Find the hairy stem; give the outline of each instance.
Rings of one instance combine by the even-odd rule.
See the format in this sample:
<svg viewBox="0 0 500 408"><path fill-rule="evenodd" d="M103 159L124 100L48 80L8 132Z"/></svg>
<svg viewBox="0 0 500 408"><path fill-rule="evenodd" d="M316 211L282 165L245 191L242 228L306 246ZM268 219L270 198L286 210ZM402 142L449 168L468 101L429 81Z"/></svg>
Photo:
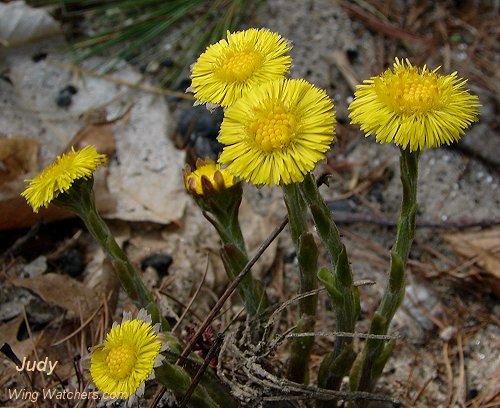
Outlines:
<svg viewBox="0 0 500 408"><path fill-rule="evenodd" d="M309 173L300 186L302 196L310 208L316 228L328 252L333 273L323 268L317 276L327 289L335 307L337 331L354 332L356 322L360 309L358 291L353 285L353 279L348 257L344 246L341 241L340 235L330 210L319 192L318 187L313 177ZM327 355L321 365L318 377L318 386L336 391L339 387L342 379L348 372L355 358L352 338L336 337L333 351ZM326 407L329 403L318 401L318 406Z"/></svg>
<svg viewBox="0 0 500 408"><path fill-rule="evenodd" d="M299 294L308 292L317 288L317 280L316 276L318 268L317 262L318 250L312 234L307 232L307 207L296 184L283 185L284 196L287 209L292 239L296 247L299 266L300 280ZM314 337L295 338L292 342L290 356L287 367L287 378L295 382L303 383L308 381L308 367L310 355L314 341ZM299 321L295 333L309 332L314 330L318 297L316 295L303 298L299 302Z"/></svg>
<svg viewBox="0 0 500 408"><path fill-rule="evenodd" d="M396 239L391 252L391 261L389 273L389 279L382 300L373 317L370 329L370 334L386 335L391 322L404 297L405 289L405 266L409 253L415 230L415 221L417 209L417 187L419 151L413 152L401 149L400 165L403 194L400 213L396 235ZM362 391L372 391L394 347L394 341L389 341L374 339L368 339L360 358L351 373L351 389Z"/></svg>

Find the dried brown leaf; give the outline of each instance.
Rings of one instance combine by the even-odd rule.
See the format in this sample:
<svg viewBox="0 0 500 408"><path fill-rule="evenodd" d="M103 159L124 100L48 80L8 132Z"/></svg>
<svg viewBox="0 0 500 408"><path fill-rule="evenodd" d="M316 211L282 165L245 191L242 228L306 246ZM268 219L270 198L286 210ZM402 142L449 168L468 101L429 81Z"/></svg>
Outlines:
<svg viewBox="0 0 500 408"><path fill-rule="evenodd" d="M25 175L31 171L36 171L38 164L38 153L39 143L37 140L21 136L15 136L17 137L0 138L0 185Z"/></svg>
<svg viewBox="0 0 500 408"><path fill-rule="evenodd" d="M448 234L444 235L444 239L451 245L453 249L458 255L471 259L477 256L477 264L487 272L498 279L500 279L500 227L487 230L483 230L479 232L464 232L453 234Z"/></svg>
<svg viewBox="0 0 500 408"><path fill-rule="evenodd" d="M27 288L36 294L47 303L61 307L76 316L82 314L83 318L90 316L100 304L100 300L95 291L68 276L53 273L49 273L33 278L14 278L10 281L16 286Z"/></svg>
<svg viewBox="0 0 500 408"><path fill-rule="evenodd" d="M469 260L475 260L475 262L485 273L492 289L495 293L500 294L500 227L490 229L477 232L463 232L451 234L445 234L444 238L450 245L456 254Z"/></svg>
<svg viewBox="0 0 500 408"><path fill-rule="evenodd" d="M0 325L0 346L5 343L9 344L16 356L21 359L25 356L29 356L33 351L33 341L29 338L22 340L18 340L18 334L20 327L25 318L21 315L13 319ZM6 365L5 375L7 379L20 375L15 369L15 365L12 361L2 354L0 352L0 364L3 359L4 368Z"/></svg>
<svg viewBox="0 0 500 408"><path fill-rule="evenodd" d="M86 125L76 133L76 134L68 144L68 150L73 147L77 150L89 145L93 145L99 153L106 154L108 157L114 154L116 147L114 135L113 124L112 122L99 122L97 123L90 123Z"/></svg>

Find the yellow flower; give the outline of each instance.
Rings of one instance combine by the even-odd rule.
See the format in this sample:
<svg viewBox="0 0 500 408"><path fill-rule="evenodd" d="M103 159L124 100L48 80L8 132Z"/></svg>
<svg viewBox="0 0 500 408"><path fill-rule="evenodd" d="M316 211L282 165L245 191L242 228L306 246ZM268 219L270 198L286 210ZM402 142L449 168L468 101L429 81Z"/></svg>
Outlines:
<svg viewBox="0 0 500 408"><path fill-rule="evenodd" d="M335 138L335 129L334 106L325 92L301 79L281 79L268 82L250 91L226 110L219 137L219 141L225 146L219 160L234 175L255 185L289 183L302 181L305 174L313 170L317 162L321 160Z"/></svg>
<svg viewBox="0 0 500 408"><path fill-rule="evenodd" d="M77 152L72 148L70 152L57 157L56 161L49 165L37 176L29 181L29 185L21 195L26 198L28 203L32 208L36 214L42 206L47 207L59 192L65 192L71 187L74 181L82 178L89 179L97 167L106 165L106 155L97 153L95 146L87 146Z"/></svg>
<svg viewBox="0 0 500 408"><path fill-rule="evenodd" d="M290 43L281 36L266 29L258 29L252 28L244 31L233 33L227 32L227 38L209 46L192 67L192 84L188 91L192 91L196 99L201 103L207 103L227 107L233 103L251 88L262 83L284 76L289 70L291 63L291 57L287 54L291 48Z"/></svg>
<svg viewBox="0 0 500 408"><path fill-rule="evenodd" d="M401 61L396 57L393 70L388 69L380 75L372 78L357 86L354 101L349 105L351 123L360 125L361 130L368 136L375 134L377 143L390 143L391 141L405 149L409 146L410 151L421 150L427 147L433 147L458 141L466 128L473 122L477 121L479 103L477 96L471 94L463 87L466 81L457 77L457 72L445 76L437 75L437 69L430 71L425 66L421 69L412 66L408 59Z"/></svg>
<svg viewBox="0 0 500 408"><path fill-rule="evenodd" d="M143 308L135 319L131 319L131 315L125 314L121 324L114 323L112 328L108 333L104 342L100 345L93 348L90 364L90 372L92 380L98 390L114 398L129 399L143 394L145 381L154 378L154 367L161 365L163 357L160 353L162 349L162 343L159 333L159 324L152 326L150 317Z"/></svg>
<svg viewBox="0 0 500 408"><path fill-rule="evenodd" d="M197 195L204 195L213 192L218 192L231 187L237 182L234 176L227 171L223 169L219 165L208 159L206 161L198 160L196 164L197 169L192 172L188 165L184 172L184 180L186 188L190 193Z"/></svg>

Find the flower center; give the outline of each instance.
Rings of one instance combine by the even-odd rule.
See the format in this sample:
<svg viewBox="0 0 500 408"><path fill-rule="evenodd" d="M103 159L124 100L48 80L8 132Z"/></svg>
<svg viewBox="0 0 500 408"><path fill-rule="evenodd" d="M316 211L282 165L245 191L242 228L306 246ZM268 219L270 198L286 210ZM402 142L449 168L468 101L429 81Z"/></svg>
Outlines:
<svg viewBox="0 0 500 408"><path fill-rule="evenodd" d="M393 76L387 84L388 95L394 108L400 113L407 114L420 113L424 113L434 109L439 105L441 94L437 79L432 73L427 73L419 74L416 72L406 72Z"/></svg>
<svg viewBox="0 0 500 408"><path fill-rule="evenodd" d="M270 152L282 149L290 144L294 137L295 133L295 120L294 115L287 111L281 106L275 106L268 110L264 110L257 113L249 128L254 136L254 141L258 148L265 152Z"/></svg>
<svg viewBox="0 0 500 408"><path fill-rule="evenodd" d="M244 81L248 79L261 64L262 60L262 57L259 53L252 49L247 49L249 50L234 51L224 56L219 66L218 73L221 78L228 81Z"/></svg>
<svg viewBox="0 0 500 408"><path fill-rule="evenodd" d="M117 379L121 379L129 376L133 369L135 365L136 361L136 355L133 349L129 345L122 344L122 345L112 348L106 358L106 362L110 371L111 376Z"/></svg>

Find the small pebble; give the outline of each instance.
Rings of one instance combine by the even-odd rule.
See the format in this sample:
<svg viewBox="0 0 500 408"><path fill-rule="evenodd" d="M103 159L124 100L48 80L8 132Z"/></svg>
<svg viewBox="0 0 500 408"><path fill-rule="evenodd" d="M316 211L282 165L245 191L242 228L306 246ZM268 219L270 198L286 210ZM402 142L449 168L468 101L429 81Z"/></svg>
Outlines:
<svg viewBox="0 0 500 408"><path fill-rule="evenodd" d="M72 103L72 98L78 91L78 90L75 86L71 84L60 90L55 100L56 103L58 107L65 108L69 107Z"/></svg>
<svg viewBox="0 0 500 408"><path fill-rule="evenodd" d="M66 274L72 277L76 277L80 276L83 272L85 268L85 261L84 256L80 250L76 248L71 248L63 253L59 258L54 261L57 267Z"/></svg>
<svg viewBox="0 0 500 408"><path fill-rule="evenodd" d="M168 275L169 268L173 261L173 259L170 255L164 254L154 254L142 260L141 265L141 270L146 270L146 268L151 267L156 270L159 275L162 276Z"/></svg>
<svg viewBox="0 0 500 408"><path fill-rule="evenodd" d="M46 52L38 52L32 56L32 61L36 63L41 61L45 59L48 55L48 53Z"/></svg>
<svg viewBox="0 0 500 408"><path fill-rule="evenodd" d="M444 341L449 342L457 332L457 328L454 326L447 326L447 327L440 331L440 338Z"/></svg>
<svg viewBox="0 0 500 408"><path fill-rule="evenodd" d="M23 267L21 274L22 277L27 278L33 278L41 275L46 272L47 268L47 260L45 256L39 256L32 261L28 264Z"/></svg>

